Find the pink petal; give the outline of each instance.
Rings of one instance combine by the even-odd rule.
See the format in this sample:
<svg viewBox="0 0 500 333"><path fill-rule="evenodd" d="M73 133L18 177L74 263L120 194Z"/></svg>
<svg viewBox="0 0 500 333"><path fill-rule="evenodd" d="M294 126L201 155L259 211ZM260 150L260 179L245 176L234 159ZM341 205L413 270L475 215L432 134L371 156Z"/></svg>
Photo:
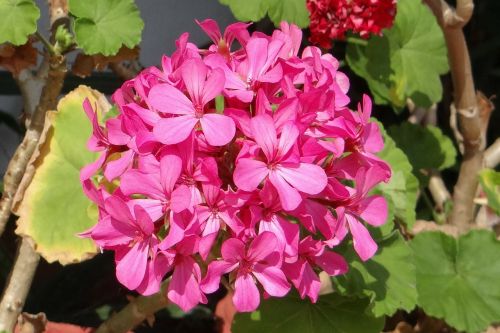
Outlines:
<svg viewBox="0 0 500 333"><path fill-rule="evenodd" d="M359 204L359 209L361 218L368 223L374 226L381 226L386 222L388 214L388 206L386 201L384 197L378 195L369 197L363 200Z"/></svg>
<svg viewBox="0 0 500 333"><path fill-rule="evenodd" d="M182 167L182 161L180 157L176 155L167 155L162 157L160 161L160 181L163 188L166 193L172 193L172 192L177 181L180 176Z"/></svg>
<svg viewBox="0 0 500 333"><path fill-rule="evenodd" d="M145 276L141 284L136 288L137 292L141 294L146 296L154 294L160 291L161 283L162 280L165 275L171 268L169 261L165 256L160 253L154 259L149 261L147 267Z"/></svg>
<svg viewBox="0 0 500 333"><path fill-rule="evenodd" d="M179 186L172 192L170 200L170 207L175 213L179 213L187 209L191 210L195 203L192 197L193 195L191 188L183 184Z"/></svg>
<svg viewBox="0 0 500 333"><path fill-rule="evenodd" d="M254 138L257 143L267 157L268 162L272 161L276 154L278 145L277 139L277 135L275 127L273 120L269 115L265 114L261 114L251 119L251 126Z"/></svg>
<svg viewBox="0 0 500 333"><path fill-rule="evenodd" d="M315 263L331 276L337 276L335 275L345 274L348 270L348 265L344 258L340 255L334 252L329 251L325 250L322 255L313 259Z"/></svg>
<svg viewBox="0 0 500 333"><path fill-rule="evenodd" d="M207 141L210 145L215 146L222 146L227 144L234 138L235 132L235 125L233 120L229 117L221 114L210 113L204 115L200 120L201 126L205 135Z"/></svg>
<svg viewBox="0 0 500 333"><path fill-rule="evenodd" d="M269 295L277 297L281 297L287 294L290 289L290 285L287 280L282 270L277 267L270 266L266 266L261 264L256 264L254 267L253 274L262 285L264 289Z"/></svg>
<svg viewBox="0 0 500 333"><path fill-rule="evenodd" d="M297 167L290 165L279 165L276 172L287 181L293 187L302 192L310 194L318 194L326 187L328 180L324 170L320 166L306 163L300 163Z"/></svg>
<svg viewBox="0 0 500 333"><path fill-rule="evenodd" d="M239 273L236 279L235 284L235 289L233 297L233 302L236 308L240 312L250 312L256 310L259 305L260 301L260 295L257 287L250 274L241 274Z"/></svg>
<svg viewBox="0 0 500 333"><path fill-rule="evenodd" d="M299 131L297 127L291 122L287 122L283 126L278 145L278 153L280 157L284 157L294 145L299 135Z"/></svg>
<svg viewBox="0 0 500 333"><path fill-rule="evenodd" d="M270 221L261 221L259 225L259 233L267 231L273 233L276 237L278 241L278 247L280 251L286 253L287 257L292 258L296 257L298 252L299 230L299 226L275 215Z"/></svg>
<svg viewBox="0 0 500 333"><path fill-rule="evenodd" d="M278 243L277 237L272 233L267 231L262 233L255 237L249 247L247 254L247 259L252 262L257 262L265 260L271 254L276 251Z"/></svg>
<svg viewBox="0 0 500 333"><path fill-rule="evenodd" d="M115 222L114 224L110 216L102 219L92 228L90 232L90 236L99 246L104 247L113 247L119 245L128 245L135 230L131 228L124 233L122 228L117 227Z"/></svg>
<svg viewBox="0 0 500 333"><path fill-rule="evenodd" d="M137 242L132 248L119 251L116 252L116 274L118 281L130 290L134 290L140 285L144 278L147 266L147 259L149 247L145 242Z"/></svg>
<svg viewBox="0 0 500 333"><path fill-rule="evenodd" d="M269 172L269 180L277 190L280 199L281 205L285 211L290 211L296 209L302 201L302 198L297 190L288 184L281 175L276 172Z"/></svg>
<svg viewBox="0 0 500 333"><path fill-rule="evenodd" d="M132 215L129 208L124 201L120 198L116 196L111 196L105 200L104 206L106 211L115 219L121 222L130 223L133 219Z"/></svg>
<svg viewBox="0 0 500 333"><path fill-rule="evenodd" d="M185 230L186 222L183 214L176 214L171 211L169 222L169 231L167 235L161 243L161 248L165 250L170 248L180 242L184 238L185 234Z"/></svg>
<svg viewBox="0 0 500 333"><path fill-rule="evenodd" d="M112 161L107 162L104 172L104 175L109 182L116 178L120 176L130 167L135 154L134 150L129 150L122 153L120 158Z"/></svg>
<svg viewBox="0 0 500 333"><path fill-rule="evenodd" d="M197 20L195 20L196 22L210 38L215 44L218 44L219 40L223 37L221 35L220 29L216 21L212 19L205 19L204 21L200 22Z"/></svg>
<svg viewBox="0 0 500 333"><path fill-rule="evenodd" d="M80 171L80 181L82 182L91 178L101 167L105 161L107 156L108 155L104 152L102 153L101 153L98 159L91 163L83 167Z"/></svg>
<svg viewBox="0 0 500 333"><path fill-rule="evenodd" d="M224 261L212 261L209 265L206 275L202 281L200 286L203 292L209 294L207 293L212 293L218 290L220 282L221 276L234 270L238 265L238 263L232 263Z"/></svg>
<svg viewBox="0 0 500 333"><path fill-rule="evenodd" d="M197 59L189 59L184 62L181 68L181 74L182 78L187 90L190 97L193 102L201 104L203 97L203 91L207 75L208 69L201 59Z"/></svg>
<svg viewBox="0 0 500 333"><path fill-rule="evenodd" d="M165 205L164 200L148 199L132 199L133 205L140 205L147 213L150 216L153 221L157 221L158 220L162 217L164 216Z"/></svg>
<svg viewBox="0 0 500 333"><path fill-rule="evenodd" d="M202 299L201 293L198 282L194 274L195 266L196 264L192 258L188 257L183 257L175 267L171 282L170 282L167 294L169 299L180 307L183 311L187 312L197 305Z"/></svg>
<svg viewBox="0 0 500 333"><path fill-rule="evenodd" d="M151 174L147 174L134 169L124 172L120 182L120 188L123 193L128 196L134 194L140 194L145 195L153 199L164 199L165 195L161 186L158 175Z"/></svg>
<svg viewBox="0 0 500 333"><path fill-rule="evenodd" d="M217 96L221 94L224 87L225 81L225 77L224 73L222 69L213 69L211 73L208 77L203 87L202 96L202 105L206 105Z"/></svg>
<svg viewBox="0 0 500 333"><path fill-rule="evenodd" d="M315 303L318 299L319 293L321 287L321 283L319 278L312 268L308 262L303 259L299 259L298 263L284 265L283 270L288 278L294 285L302 299L306 296L310 297L311 302Z"/></svg>
<svg viewBox="0 0 500 333"><path fill-rule="evenodd" d="M267 58L269 42L264 38L251 38L246 44L245 48L247 55L247 79L253 80L257 80L259 78L261 71L265 70L264 66L265 66Z"/></svg>
<svg viewBox="0 0 500 333"><path fill-rule="evenodd" d="M268 174L269 170L263 162L252 159L246 158L240 158L237 163L234 171L233 178L235 183L237 187L245 191L251 191L255 190Z"/></svg>
<svg viewBox="0 0 500 333"><path fill-rule="evenodd" d="M234 263L241 260L245 257L245 244L240 240L236 238L230 238L223 243L221 250L222 257L225 261Z"/></svg>
<svg viewBox="0 0 500 333"><path fill-rule="evenodd" d="M244 110L232 108L225 108L224 110L224 114L232 118L238 128L242 131L245 136L249 137L253 137L251 129L250 120L250 116L248 112Z"/></svg>
<svg viewBox="0 0 500 333"><path fill-rule="evenodd" d="M364 128L364 143L363 148L364 146L365 151L372 153L376 153L383 149L384 145L383 139L381 134L380 129L377 123L368 123Z"/></svg>
<svg viewBox="0 0 500 333"><path fill-rule="evenodd" d="M281 65L278 64L275 66L270 70L259 76L258 81L263 82L275 83L279 81L283 78L283 70Z"/></svg>
<svg viewBox="0 0 500 333"><path fill-rule="evenodd" d="M159 121L153 129L153 133L158 141L165 144L176 144L181 142L187 139L193 130L198 121L198 119L190 115L182 116L168 118L164 118Z"/></svg>
<svg viewBox="0 0 500 333"><path fill-rule="evenodd" d="M346 214L345 217L347 220L349 227L349 229L352 235L354 248L357 253L362 260L365 261L371 258L376 252L378 247L372 238L365 226L361 223L354 217L349 214Z"/></svg>
<svg viewBox="0 0 500 333"><path fill-rule="evenodd" d="M174 87L169 84L158 84L153 87L150 92L148 98L149 104L154 108L163 113L182 115L193 114L195 111L192 103L181 91Z"/></svg>
<svg viewBox="0 0 500 333"><path fill-rule="evenodd" d="M152 220L144 208L139 205L135 205L134 210L135 216L137 223L144 234L148 236L152 235L154 231L154 225Z"/></svg>

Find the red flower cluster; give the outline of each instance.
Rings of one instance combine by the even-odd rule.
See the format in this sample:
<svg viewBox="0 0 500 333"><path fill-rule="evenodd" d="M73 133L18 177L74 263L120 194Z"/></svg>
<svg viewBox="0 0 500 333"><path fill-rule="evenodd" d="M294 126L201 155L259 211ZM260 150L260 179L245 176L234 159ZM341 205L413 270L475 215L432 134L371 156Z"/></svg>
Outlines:
<svg viewBox="0 0 500 333"><path fill-rule="evenodd" d="M396 13L396 4L397 0L307 0L307 7L310 13L310 28L311 34L310 41L324 48L331 48L331 39L344 39L346 31L351 31L358 34L363 38L367 38L372 34L380 35L383 28L391 27Z"/></svg>

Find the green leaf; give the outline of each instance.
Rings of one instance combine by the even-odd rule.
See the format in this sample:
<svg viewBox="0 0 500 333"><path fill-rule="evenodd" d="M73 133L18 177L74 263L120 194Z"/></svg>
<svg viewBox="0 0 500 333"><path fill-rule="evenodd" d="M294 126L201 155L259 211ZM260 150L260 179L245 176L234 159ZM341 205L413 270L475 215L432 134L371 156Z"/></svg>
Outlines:
<svg viewBox="0 0 500 333"><path fill-rule="evenodd" d="M23 199L16 209L16 213L19 217L16 233L32 239L36 245L36 250L49 262L59 261L62 265L84 260L94 255L97 251L95 245L91 240L79 238L77 234L86 230L96 223L96 210L94 205L83 193L79 177L80 169L97 158L96 153L89 152L85 145L92 131L92 127L82 108L83 100L88 97L92 105L98 104L99 114L111 108L105 96L96 91L84 86L80 86L62 99L59 103L56 111L48 112L46 122L49 126L46 131L46 139L40 148L39 154L33 164L35 171L34 177L24 193Z"/></svg>
<svg viewBox="0 0 500 333"><path fill-rule="evenodd" d="M86 54L95 54L100 53L106 56L111 56L117 54L120 48L124 45L129 48L133 48L141 42L141 35L144 25L138 9L133 0L69 0L69 7L71 14L75 16L74 25L75 38L78 46L84 50Z"/></svg>
<svg viewBox="0 0 500 333"><path fill-rule="evenodd" d="M221 4L229 6L233 14L237 20L244 21L258 21L265 17L266 14L269 7L268 0L250 0L252 1L244 0L219 0Z"/></svg>
<svg viewBox="0 0 500 333"><path fill-rule="evenodd" d="M428 315L444 319L449 324L460 331L477 332L484 330L491 323L500 321L500 284L498 280L500 273L500 243L495 237L495 233L485 230L473 230L457 239L440 232L427 232L418 234L411 243L416 261L417 273L417 281L418 303Z"/></svg>
<svg viewBox="0 0 500 333"><path fill-rule="evenodd" d="M36 32L37 28L37 22L40 16L40 11L33 0L0 0L0 11L1 15L0 24L0 43L9 42L15 45L21 45L26 43L28 39L28 36Z"/></svg>
<svg viewBox="0 0 500 333"><path fill-rule="evenodd" d="M316 304L312 304L309 300L303 300L296 296L288 296L284 298L271 298L262 302L258 311L251 313L239 313L235 316L231 330L234 333L261 333L265 332L310 333L379 333L384 326L384 318L376 318L366 313L369 305L369 300L343 297L337 294L322 295Z"/></svg>
<svg viewBox="0 0 500 333"><path fill-rule="evenodd" d="M419 170L426 169L435 169L442 170L455 165L457 152L450 138L444 135L441 130L437 127L429 125L425 127L407 122L405 122L397 126L391 126L387 131L395 141L397 146L403 150L409 159L417 176L422 180L422 174Z"/></svg>
<svg viewBox="0 0 500 333"><path fill-rule="evenodd" d="M308 11L306 7L306 0L232 0L218 0L223 4L229 6L235 18L241 21L258 21L264 18L268 14L270 18L277 27L283 20L297 25L302 28L308 27L309 21Z"/></svg>
<svg viewBox="0 0 500 333"><path fill-rule="evenodd" d="M377 104L392 104L397 111L404 106L407 98L411 98L418 106L428 107L433 103L440 101L442 96L442 87L439 75L448 72L448 62L446 54L446 48L442 32L429 8L419 0L406 0L398 2L398 10L393 27L385 31L382 37L375 36L371 38L366 46L355 43L348 43L346 59L355 73L366 79Z"/></svg>
<svg viewBox="0 0 500 333"><path fill-rule="evenodd" d="M279 26L282 21L293 23L302 28L308 27L310 22L309 21L308 9L307 9L305 0L271 0L270 2L268 14L270 18L273 22L275 26Z"/></svg>
<svg viewBox="0 0 500 333"><path fill-rule="evenodd" d="M494 210L497 215L500 215L500 172L496 172L495 170L489 169L485 169L480 172L479 176L479 180L482 187L487 196L488 202L488 206Z"/></svg>
<svg viewBox="0 0 500 333"><path fill-rule="evenodd" d="M419 180L412 174L413 169L406 155L401 149L397 148L394 141L385 131L380 123L379 123L384 139L384 149L377 155L391 165L392 173L391 180L387 183L383 183L377 186L374 192L383 194L389 202L389 207L394 209L393 213L396 219L401 222L406 224L410 229L415 221L416 217L415 211L417 203L417 194L419 187Z"/></svg>
<svg viewBox="0 0 500 333"><path fill-rule="evenodd" d="M349 271L347 274L334 278L333 281L340 292L345 295L367 296L371 298L373 305L371 309L375 317L386 315L393 315L399 308L410 312L415 306L417 301L416 284L416 276L414 260L412 250L397 230L388 238L378 243L379 249L376 255L366 262L361 262L351 246L343 255L349 263Z"/></svg>

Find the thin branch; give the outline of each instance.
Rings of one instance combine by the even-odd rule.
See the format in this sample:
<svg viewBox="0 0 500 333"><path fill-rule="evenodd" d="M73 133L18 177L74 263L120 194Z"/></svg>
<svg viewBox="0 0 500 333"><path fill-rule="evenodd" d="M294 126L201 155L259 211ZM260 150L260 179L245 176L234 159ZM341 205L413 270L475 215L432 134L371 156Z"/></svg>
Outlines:
<svg viewBox="0 0 500 333"><path fill-rule="evenodd" d="M456 9L454 9L444 0L425 0L438 19L441 25L452 28L461 28L467 24L472 16L474 7L473 0L458 0Z"/></svg>
<svg viewBox="0 0 500 333"><path fill-rule="evenodd" d="M24 137L9 163L4 178L4 189L0 203L0 235L1 235L10 216L15 195L22 180L32 176L32 174L26 174L26 169L30 159L38 144L44 126L46 111L55 109L58 97L61 91L67 70L65 57L54 53L48 46L48 50L45 55L37 79L44 81L37 106L35 107ZM14 265L4 290L0 304L0 331L13 332L16 321L21 312L32 282L40 257L28 238L22 238ZM35 96L31 97L30 94L38 94L38 90L32 91L25 85L22 89L25 99L36 100ZM57 0L59 5L67 4L65 0ZM22 86L26 81L18 80ZM45 68L47 68L46 79L44 74ZM49 0L49 4L57 2ZM65 13L68 14L66 5ZM34 103L29 106L33 107Z"/></svg>
<svg viewBox="0 0 500 333"><path fill-rule="evenodd" d="M140 296L131 300L129 304L120 311L112 316L98 327L95 333L125 333L131 330L147 319L152 317L156 312L166 307L169 303L166 291L170 279L163 282L160 292L150 296Z"/></svg>
<svg viewBox="0 0 500 333"><path fill-rule="evenodd" d="M62 89L64 78L66 74L66 63L65 58L56 56L50 57L49 64L50 66L47 79L42 90L40 100L31 118L31 120L22 142L18 147L8 165L4 178L4 188L0 202L0 236L3 232L10 215L14 197L18 187L24 175L26 168L31 157L37 146L44 125L45 115L48 110L55 109L58 97Z"/></svg>
<svg viewBox="0 0 500 333"><path fill-rule="evenodd" d="M500 165L500 138L497 138L495 142L488 148L486 150L484 154L484 163L487 168L495 168L499 163Z"/></svg>
<svg viewBox="0 0 500 333"><path fill-rule="evenodd" d="M131 66L128 67L122 63L111 63L110 62L109 67L118 77L124 81L130 80L137 76L139 72L137 71Z"/></svg>
<svg viewBox="0 0 500 333"><path fill-rule="evenodd" d="M451 196L439 172L432 170L430 174L429 184L428 187L431 194L436 205L437 210L440 212L444 212L444 206L447 201L451 200Z"/></svg>
<svg viewBox="0 0 500 333"><path fill-rule="evenodd" d="M454 101L460 134L463 138L464 153L458 179L454 189L453 196L454 206L447 222L456 226L463 231L467 230L474 221L474 199L478 185L477 174L483 165L484 135L484 119L481 114L488 114L479 108L484 106L477 101L482 97L477 95L475 90L469 53L462 28L469 20L472 14L473 6L473 0L458 0L456 11L443 0L425 0L435 15L443 31L448 51L448 55L454 90Z"/></svg>
<svg viewBox="0 0 500 333"><path fill-rule="evenodd" d="M43 44L50 55L55 55L56 53L53 45L38 31L37 32L36 30L35 35L39 41Z"/></svg>
<svg viewBox="0 0 500 333"><path fill-rule="evenodd" d="M7 286L2 296L2 300L0 304L0 331L13 332L18 316L22 310L24 303L29 291L40 257L36 252L30 242L27 238L22 238L17 252L15 263L7 282Z"/></svg>

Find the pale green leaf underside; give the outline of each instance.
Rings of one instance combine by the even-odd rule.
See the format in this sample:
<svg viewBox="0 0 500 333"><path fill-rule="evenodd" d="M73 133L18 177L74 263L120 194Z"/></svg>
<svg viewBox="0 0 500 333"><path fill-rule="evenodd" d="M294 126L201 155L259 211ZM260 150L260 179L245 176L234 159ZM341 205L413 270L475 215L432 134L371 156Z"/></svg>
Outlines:
<svg viewBox="0 0 500 333"><path fill-rule="evenodd" d="M133 48L141 42L141 36L144 25L137 7L132 0L69 0L71 14L75 16L74 26L75 36L78 46L84 50L86 54L94 54L101 53L106 56L110 56L116 54L123 45L129 48Z"/></svg>
<svg viewBox="0 0 500 333"><path fill-rule="evenodd" d="M417 281L418 303L428 315L442 318L449 324L459 330L473 333L483 331L490 323L500 321L500 284L498 280L500 273L500 243L492 232L484 230L474 230L456 240L452 237L440 232L426 232L417 235L411 243L416 261L417 273Z"/></svg>
<svg viewBox="0 0 500 333"><path fill-rule="evenodd" d="M37 26L37 21L40 16L40 11L33 0L0 0L0 43L9 42L15 45L21 45L26 43L28 39L28 36L36 32Z"/></svg>

